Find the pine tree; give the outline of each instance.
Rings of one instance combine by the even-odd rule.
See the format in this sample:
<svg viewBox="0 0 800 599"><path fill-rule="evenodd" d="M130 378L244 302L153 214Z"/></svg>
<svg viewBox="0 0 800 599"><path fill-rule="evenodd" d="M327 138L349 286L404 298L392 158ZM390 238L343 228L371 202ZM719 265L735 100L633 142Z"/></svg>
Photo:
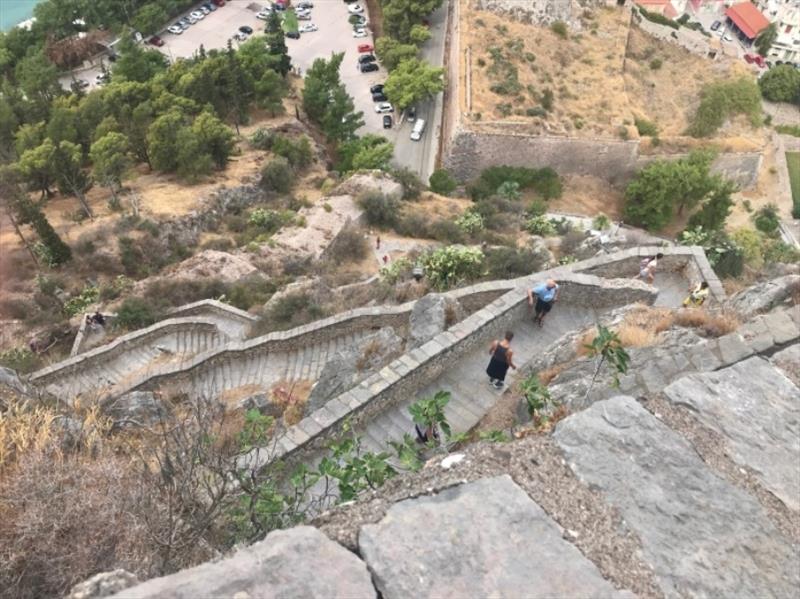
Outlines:
<svg viewBox="0 0 800 599"><path fill-rule="evenodd" d="M288 49L285 42L285 38L280 17L276 11L272 11L266 25L266 36L268 41L269 53L272 58L273 64L273 69L285 77L291 69L291 59L288 54Z"/></svg>

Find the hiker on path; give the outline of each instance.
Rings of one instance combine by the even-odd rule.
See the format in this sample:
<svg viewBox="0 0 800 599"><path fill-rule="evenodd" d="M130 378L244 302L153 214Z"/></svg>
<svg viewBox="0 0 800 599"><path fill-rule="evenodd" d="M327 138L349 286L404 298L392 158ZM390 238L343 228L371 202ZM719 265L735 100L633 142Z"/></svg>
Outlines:
<svg viewBox="0 0 800 599"><path fill-rule="evenodd" d="M529 309L534 307L534 296L536 296L535 311L535 320L540 327L542 327L544 318L558 299L559 291L559 287L554 279L549 279L545 282L527 291Z"/></svg>
<svg viewBox="0 0 800 599"><path fill-rule="evenodd" d="M491 358L488 366L486 372L489 378L489 384L498 389L503 389L505 377L509 367L515 369L517 368L513 361L513 350L509 347L514 335L512 331L506 331L505 335L503 340L494 340L491 345L489 351Z"/></svg>
<svg viewBox="0 0 800 599"><path fill-rule="evenodd" d="M698 307L702 306L708 297L709 293L708 283L704 281L693 286L689 290L690 292L683 302L683 307L687 307L691 306Z"/></svg>
<svg viewBox="0 0 800 599"><path fill-rule="evenodd" d="M659 259L663 258L663 253L659 253L654 256L649 256L644 258L640 261L639 274L635 277L646 281L651 285L654 283L655 273Z"/></svg>

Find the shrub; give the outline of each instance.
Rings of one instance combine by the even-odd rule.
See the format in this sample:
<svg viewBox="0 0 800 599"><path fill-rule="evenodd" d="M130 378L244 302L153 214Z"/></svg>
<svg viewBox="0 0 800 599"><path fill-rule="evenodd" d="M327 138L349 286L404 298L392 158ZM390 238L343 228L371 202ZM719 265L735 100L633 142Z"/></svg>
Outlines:
<svg viewBox="0 0 800 599"><path fill-rule="evenodd" d="M337 263L354 262L362 260L369 255L370 249L366 239L362 231L356 227L349 226L342 229L329 247L326 253L331 259Z"/></svg>
<svg viewBox="0 0 800 599"><path fill-rule="evenodd" d="M557 231L556 227L552 221L542 214L541 216L533 216L527 219L525 226L526 230L531 234L545 237L557 235Z"/></svg>
<svg viewBox="0 0 800 599"><path fill-rule="evenodd" d="M390 171L390 175L398 181L402 185L403 191L402 200L407 201L414 200L418 198L424 188L423 184L416 173L405 167L404 168L394 169Z"/></svg>
<svg viewBox="0 0 800 599"><path fill-rule="evenodd" d="M592 228L596 230L602 231L610 228L611 222L609 218L605 214L599 213L593 220L592 224Z"/></svg>
<svg viewBox="0 0 800 599"><path fill-rule="evenodd" d="M550 112L553 108L554 93L551 89L547 88L543 90L542 95L540 100L542 108L548 112Z"/></svg>
<svg viewBox="0 0 800 599"><path fill-rule="evenodd" d="M779 231L780 221L777 206L771 203L754 212L753 219L756 229L769 236L776 236Z"/></svg>
<svg viewBox="0 0 800 599"><path fill-rule="evenodd" d="M38 355L33 353L30 349L22 347L19 347L0 352L0 366L12 369L21 374L26 374L34 371L41 366L41 360Z"/></svg>
<svg viewBox="0 0 800 599"><path fill-rule="evenodd" d="M544 215L547 211L547 203L540 199L536 199L529 203L526 209L527 214L532 217Z"/></svg>
<svg viewBox="0 0 800 599"><path fill-rule="evenodd" d="M672 28L676 30L680 28L680 24L673 20L659 13L648 11L641 7L638 7L640 14L646 19L652 22Z"/></svg>
<svg viewBox="0 0 800 599"><path fill-rule="evenodd" d="M289 210L278 211L268 209L256 208L249 213L248 222L251 226L257 227L261 232L272 233L289 224L295 221L296 217L295 213Z"/></svg>
<svg viewBox="0 0 800 599"><path fill-rule="evenodd" d="M796 137L800 137L800 125L776 125L775 130L779 133L789 135Z"/></svg>
<svg viewBox="0 0 800 599"><path fill-rule="evenodd" d="M731 234L731 238L737 246L742 249L745 262L751 267L755 269L760 269L764 264L763 249L764 242L762 234L753 229L747 228L739 228Z"/></svg>
<svg viewBox="0 0 800 599"><path fill-rule="evenodd" d="M760 91L756 83L745 76L738 79L727 81L722 81L706 85L701 92L701 101L687 133L694 137L708 137L717 131L729 117L739 114L746 114L754 126L760 124L761 110L761 96Z"/></svg>
<svg viewBox="0 0 800 599"><path fill-rule="evenodd" d="M562 21L556 21L550 25L551 31L563 39L566 39L568 36L568 31L566 23Z"/></svg>
<svg viewBox="0 0 800 599"><path fill-rule="evenodd" d="M712 267L718 276L735 278L741 276L745 263L744 251L722 231L705 231L701 226L694 229L688 229L681 233L679 240L682 245L697 245L702 246Z"/></svg>
<svg viewBox="0 0 800 599"><path fill-rule="evenodd" d="M650 70L659 70L662 66L663 63L661 59L657 58L655 58L650 61L649 66Z"/></svg>
<svg viewBox="0 0 800 599"><path fill-rule="evenodd" d="M506 247L488 249L486 254L487 276L492 279L503 279L524 276L541 270L544 266L544 258L531 250Z"/></svg>
<svg viewBox="0 0 800 599"><path fill-rule="evenodd" d="M114 322L115 326L127 330L133 330L143 328L151 325L159 319L159 312L151 303L140 297L131 297L124 300L117 312L117 316Z"/></svg>
<svg viewBox="0 0 800 599"><path fill-rule="evenodd" d="M484 229L484 224L483 217L475 211L467 210L455 220L455 224L465 233L469 235L473 235Z"/></svg>
<svg viewBox="0 0 800 599"><path fill-rule="evenodd" d="M483 269L484 253L479 249L453 245L431 251L422 255L420 262L426 276L434 288L441 290L447 289L469 280L475 279L481 276Z"/></svg>
<svg viewBox="0 0 800 599"><path fill-rule="evenodd" d="M539 169L523 167L503 166L495 166L483 170L479 178L471 183L467 188L467 192L474 201L488 198L495 193L502 184L508 181L516 182L522 190L533 190L546 199L559 198L562 192L562 184L558 175L553 169L546 167Z"/></svg>
<svg viewBox="0 0 800 599"><path fill-rule="evenodd" d="M362 193L357 202L363 210L368 223L373 226L390 227L397 223L400 209L400 203L395 199L376 191Z"/></svg>
<svg viewBox="0 0 800 599"><path fill-rule="evenodd" d="M410 213L399 218L394 228L397 233L404 236L422 238L431 237L430 228L430 219L423 215L416 213Z"/></svg>
<svg viewBox="0 0 800 599"><path fill-rule="evenodd" d="M386 282L392 285L406 279L410 276L412 269L412 263L406 258L401 257L380 269L380 277Z"/></svg>
<svg viewBox="0 0 800 599"><path fill-rule="evenodd" d="M295 141L287 137L280 135L274 137L271 148L274 153L287 159L290 165L296 169L302 169L311 164L313 157L311 146L309 140L306 136L302 136Z"/></svg>
<svg viewBox="0 0 800 599"><path fill-rule="evenodd" d="M788 64L774 66L764 73L758 81L759 87L764 97L770 101L800 104L800 71Z"/></svg>
<svg viewBox="0 0 800 599"><path fill-rule="evenodd" d="M266 311L254 326L251 336L259 335L269 331L289 329L322 318L325 313L323 309L308 293L296 292L282 297Z"/></svg>
<svg viewBox="0 0 800 599"><path fill-rule="evenodd" d="M451 176L449 172L443 169L436 169L431 175L429 179L430 190L441 195L447 196L455 190L457 186L455 179Z"/></svg>
<svg viewBox="0 0 800 599"><path fill-rule="evenodd" d="M90 285L81 290L81 293L73 297L66 301L63 308L65 313L69 318L83 312L92 304L98 300L99 296L99 288L93 285Z"/></svg>
<svg viewBox="0 0 800 599"><path fill-rule="evenodd" d="M290 166L289 161L285 158L281 156L275 158L269 162L262 168L260 184L263 189L280 193L287 193L290 191L294 181L294 173Z"/></svg>
<svg viewBox="0 0 800 599"><path fill-rule="evenodd" d="M635 118L634 122L638 132L642 136L647 136L654 137L658 135L658 130L657 126L653 123L644 119Z"/></svg>
<svg viewBox="0 0 800 599"><path fill-rule="evenodd" d="M271 149L276 134L273 132L263 128L259 128L254 132L249 141L254 148L261 150L267 150Z"/></svg>
<svg viewBox="0 0 800 599"><path fill-rule="evenodd" d="M454 222L448 219L440 218L432 223L429 228L429 234L431 238L444 243L457 244L465 241L465 235L461 228Z"/></svg>

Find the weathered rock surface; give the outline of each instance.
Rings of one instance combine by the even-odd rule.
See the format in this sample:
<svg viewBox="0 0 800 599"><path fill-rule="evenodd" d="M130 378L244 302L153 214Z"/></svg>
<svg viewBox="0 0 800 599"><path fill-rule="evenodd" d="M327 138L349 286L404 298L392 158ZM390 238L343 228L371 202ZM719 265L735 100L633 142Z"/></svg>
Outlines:
<svg viewBox="0 0 800 599"><path fill-rule="evenodd" d="M365 192L378 192L397 200L401 200L403 193L403 188L401 184L381 171L377 171L370 173L359 173L352 176L340 185L337 189L337 193L348 194L356 197Z"/></svg>
<svg viewBox="0 0 800 599"><path fill-rule="evenodd" d="M653 567L662 590L667 597L690 596L793 597L800 582L797 561L790 542L779 533L756 500L710 471L689 444L629 397L617 396L569 417L558 425L554 437L578 477L601 492L610 504L617 508L626 522L641 537L644 557Z"/></svg>
<svg viewBox="0 0 800 599"><path fill-rule="evenodd" d="M331 290L320 277L301 277L288 285L271 296L269 300L264 304L264 310L269 311L289 297L297 295L303 295L307 296L312 300L319 303L326 297L330 296Z"/></svg>
<svg viewBox="0 0 800 599"><path fill-rule="evenodd" d="M412 348L420 346L456 322L463 318L463 311L458 301L446 295L431 293L418 300L411 312L409 323L409 347Z"/></svg>
<svg viewBox="0 0 800 599"><path fill-rule="evenodd" d="M769 310L787 300L795 293L800 292L800 275L787 275L772 280L756 284L738 293L730 299L729 305L743 316L748 316Z"/></svg>
<svg viewBox="0 0 800 599"><path fill-rule="evenodd" d="M292 529L272 532L262 541L252 545L219 562L209 563L168 576L150 580L116 596L120 599L196 599L202 597L299 599L362 598L376 597L366 566L353 554L329 539L314 527L301 526Z"/></svg>
<svg viewBox="0 0 800 599"><path fill-rule="evenodd" d="M73 586L67 599L97 599L114 594L129 588L139 582L136 576L129 572L123 569L117 569L112 571L99 573L84 581Z"/></svg>
<svg viewBox="0 0 800 599"><path fill-rule="evenodd" d="M378 369L382 367L402 352L404 341L389 327L383 327L378 331L361 339L358 344L346 348L339 352L324 366L317 383L313 388L305 406L305 412L310 413L323 405L331 398L353 387Z"/></svg>
<svg viewBox="0 0 800 599"><path fill-rule="evenodd" d="M145 391L133 391L116 398L104 408L105 414L112 419L117 427L126 428L140 426L149 426L156 423L169 414L168 406L164 402L157 398L153 392Z"/></svg>
<svg viewBox="0 0 800 599"><path fill-rule="evenodd" d="M246 411L254 409L267 416L274 418L279 418L283 413L283 408L279 405L271 401L269 394L265 393L257 393L244 398L236 403L236 408Z"/></svg>
<svg viewBox="0 0 800 599"><path fill-rule="evenodd" d="M791 509L800 511L800 390L774 366L763 358L754 357L717 371L686 376L672 383L664 389L664 393L673 403L688 406L705 426L723 435L727 444L727 452L734 461L753 470L762 483Z"/></svg>
<svg viewBox="0 0 800 599"><path fill-rule="evenodd" d="M772 362L796 385L800 388L800 342L786 348L776 353L772 356Z"/></svg>
<svg viewBox="0 0 800 599"><path fill-rule="evenodd" d="M229 282L236 282L259 272L245 257L221 251L208 249L201 252L175 266L171 276L185 278L214 278Z"/></svg>
<svg viewBox="0 0 800 599"><path fill-rule="evenodd" d="M604 597L621 596L600 574L596 567L571 544L563 539L560 528L507 474L449 488L434 496L424 496L394 504L379 523L362 527L359 536L359 549L373 574L376 585L385 599L403 599L416 596L435 597Z"/></svg>

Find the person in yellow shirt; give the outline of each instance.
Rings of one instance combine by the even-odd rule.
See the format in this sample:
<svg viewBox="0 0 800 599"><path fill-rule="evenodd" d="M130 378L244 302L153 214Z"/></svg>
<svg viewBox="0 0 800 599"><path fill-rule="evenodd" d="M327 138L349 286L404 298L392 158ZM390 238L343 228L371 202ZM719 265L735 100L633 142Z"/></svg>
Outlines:
<svg viewBox="0 0 800 599"><path fill-rule="evenodd" d="M706 300L709 294L708 283L704 281L690 288L690 293L683 302L683 307L687 307L691 306L698 307L702 306Z"/></svg>

